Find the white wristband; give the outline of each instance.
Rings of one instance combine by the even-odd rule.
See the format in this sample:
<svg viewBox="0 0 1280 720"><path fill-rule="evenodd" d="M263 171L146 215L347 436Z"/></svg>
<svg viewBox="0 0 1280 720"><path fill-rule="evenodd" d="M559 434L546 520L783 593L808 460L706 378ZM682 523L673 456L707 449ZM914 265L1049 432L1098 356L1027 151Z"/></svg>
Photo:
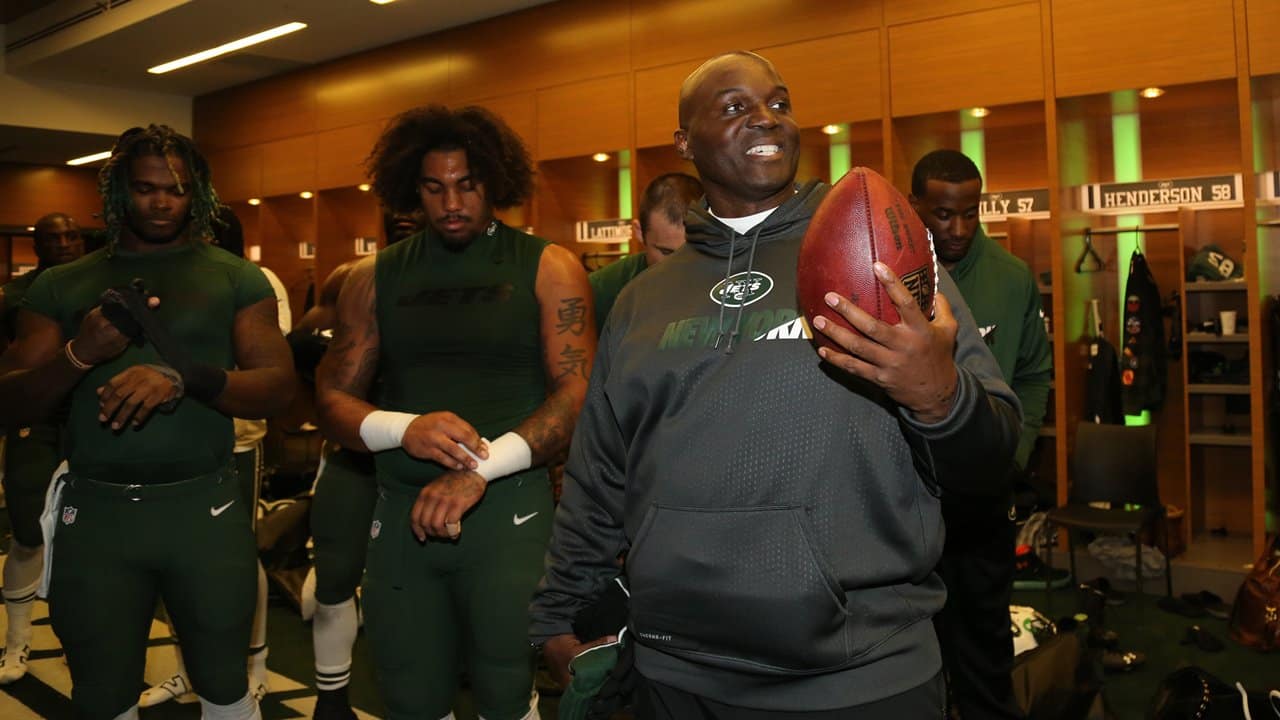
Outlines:
<svg viewBox="0 0 1280 720"><path fill-rule="evenodd" d="M359 431L360 437L371 453L401 447L404 434L409 426L418 416L410 413L375 410L367 415L362 421Z"/></svg>
<svg viewBox="0 0 1280 720"><path fill-rule="evenodd" d="M481 459L461 444L458 446L478 461L478 467L473 471L484 477L487 482L527 469L531 466L531 449L525 440L519 435L513 432L508 432L491 442L485 440L489 453L488 459Z"/></svg>

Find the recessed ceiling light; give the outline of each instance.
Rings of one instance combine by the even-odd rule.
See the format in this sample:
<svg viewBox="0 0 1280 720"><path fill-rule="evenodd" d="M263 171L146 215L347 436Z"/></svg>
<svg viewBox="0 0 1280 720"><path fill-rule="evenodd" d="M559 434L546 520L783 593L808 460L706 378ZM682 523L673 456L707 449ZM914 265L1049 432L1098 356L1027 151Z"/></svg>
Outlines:
<svg viewBox="0 0 1280 720"><path fill-rule="evenodd" d="M983 107L974 107L969 111L971 116L975 118L982 118L987 117L990 113L989 108Z"/></svg>
<svg viewBox="0 0 1280 720"><path fill-rule="evenodd" d="M592 159L597 162L605 162L610 159L610 155L607 153L601 152L593 154Z"/></svg>
<svg viewBox="0 0 1280 720"><path fill-rule="evenodd" d="M309 191L303 191L298 194L303 199L310 199L314 196L313 192Z"/></svg>
<svg viewBox="0 0 1280 720"><path fill-rule="evenodd" d="M1165 90L1159 87L1148 87L1142 89L1139 93L1143 98L1152 99L1160 97L1165 94Z"/></svg>
<svg viewBox="0 0 1280 720"><path fill-rule="evenodd" d="M36 228L34 227L36 226L27 226L27 228L26 228L28 232L34 232Z"/></svg>
<svg viewBox="0 0 1280 720"><path fill-rule="evenodd" d="M307 27L306 23L293 22L279 26L168 62L149 68L147 72L153 74L161 74L202 62L295 32Z"/></svg>
<svg viewBox="0 0 1280 720"><path fill-rule="evenodd" d="M252 206L257 206L261 204L261 199L257 198L251 198L247 200L248 204Z"/></svg>
<svg viewBox="0 0 1280 720"><path fill-rule="evenodd" d="M390 4L396 0L370 0L374 4L379 5L383 5Z"/></svg>
<svg viewBox="0 0 1280 720"><path fill-rule="evenodd" d="M835 124L828 124L823 126L821 130L825 134L830 135L834 135L838 134L841 130L840 126Z"/></svg>
<svg viewBox="0 0 1280 720"><path fill-rule="evenodd" d="M371 185L367 183L363 183L359 185L356 188L362 192L369 192L371 189Z"/></svg>
<svg viewBox="0 0 1280 720"><path fill-rule="evenodd" d="M76 158L66 161L67 165L77 166L91 163L107 159L111 157L111 150L101 152Z"/></svg>

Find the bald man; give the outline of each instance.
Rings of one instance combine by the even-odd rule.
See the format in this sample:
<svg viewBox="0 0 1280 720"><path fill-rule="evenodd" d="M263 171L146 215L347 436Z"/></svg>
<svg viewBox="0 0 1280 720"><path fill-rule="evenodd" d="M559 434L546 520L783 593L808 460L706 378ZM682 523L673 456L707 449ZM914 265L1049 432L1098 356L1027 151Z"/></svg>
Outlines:
<svg viewBox="0 0 1280 720"><path fill-rule="evenodd" d="M60 417L26 427L7 429L3 484L13 537L3 571L3 595L7 620L5 649L0 657L0 684L10 684L26 674L31 632L31 614L43 565L41 532L38 521L44 505L45 494L52 475L61 458L59 443ZM18 305L33 281L46 269L80 259L84 249L79 227L74 219L63 213L50 213L36 221L34 235L34 247L38 260L36 269L18 277L0 288L0 323L3 346L14 340Z"/></svg>
<svg viewBox="0 0 1280 720"><path fill-rule="evenodd" d="M573 620L619 573L617 558L623 552L630 593L626 641L635 644L634 666L641 679L635 706L637 719L864 719L941 718L945 701L938 642L930 619L943 605L946 590L934 571L944 537L938 494L973 491L1006 478L961 470L1011 457L1017 437L1017 398L1003 381L953 283L942 276L933 319L926 317L901 281L881 265L876 273L903 319L889 326L832 292L827 312L808 325L796 305L795 271L800 241L828 187L815 180L796 184L800 139L787 86L768 59L740 51L712 58L690 75L681 90L676 150L696 167L707 195L686 214L687 247L631 282L610 313L573 441L542 581L531 605L531 638L563 684L569 660L592 645L573 635ZM824 333L840 350L813 351L812 332ZM865 335L835 326L841 316Z"/></svg>

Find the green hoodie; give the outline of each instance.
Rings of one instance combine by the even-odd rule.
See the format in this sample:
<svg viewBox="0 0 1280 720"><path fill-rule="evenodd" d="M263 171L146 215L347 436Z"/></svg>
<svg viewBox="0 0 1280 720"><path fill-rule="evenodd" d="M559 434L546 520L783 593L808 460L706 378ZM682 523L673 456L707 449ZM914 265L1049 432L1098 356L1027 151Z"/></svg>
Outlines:
<svg viewBox="0 0 1280 720"><path fill-rule="evenodd" d="M980 226L968 252L949 272L966 300L987 345L996 358L1005 380L1017 394L1023 410L1022 431L1015 458L1018 468L1025 466L1044 420L1051 383L1052 353L1045 330L1039 289L1028 265L985 235Z"/></svg>

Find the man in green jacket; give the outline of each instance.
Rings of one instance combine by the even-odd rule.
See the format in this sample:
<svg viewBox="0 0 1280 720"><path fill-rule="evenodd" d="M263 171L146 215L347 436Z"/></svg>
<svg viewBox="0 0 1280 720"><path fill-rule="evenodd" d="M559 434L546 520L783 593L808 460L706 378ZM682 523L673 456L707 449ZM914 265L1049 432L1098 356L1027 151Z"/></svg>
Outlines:
<svg viewBox="0 0 1280 720"><path fill-rule="evenodd" d="M924 155L913 170L911 203L932 234L939 262L948 270L971 309L980 333L998 362L1004 379L1016 393L1023 408L1021 435L1009 472L1024 469L1043 422L1050 387L1052 355L1044 326L1038 286L1028 266L983 233L978 220L982 178L977 166L961 152L943 149ZM947 603L935 620L949 677L952 701L966 718L1022 718L1014 702L1011 679L1013 651L1008 607L1015 574L1015 527L1010 516L1011 497L944 496L943 515L947 530L939 571L948 587ZM1041 569L1032 568L1035 578Z"/></svg>
<svg viewBox="0 0 1280 720"><path fill-rule="evenodd" d="M685 244L684 216L690 204L703 195L703 189L699 180L687 174L677 172L661 175L649 183L641 201L638 219L632 222L636 237L644 247L643 253L632 254L594 271L589 275L594 301L597 330L602 330L609 312L624 286L646 269L660 262Z"/></svg>

